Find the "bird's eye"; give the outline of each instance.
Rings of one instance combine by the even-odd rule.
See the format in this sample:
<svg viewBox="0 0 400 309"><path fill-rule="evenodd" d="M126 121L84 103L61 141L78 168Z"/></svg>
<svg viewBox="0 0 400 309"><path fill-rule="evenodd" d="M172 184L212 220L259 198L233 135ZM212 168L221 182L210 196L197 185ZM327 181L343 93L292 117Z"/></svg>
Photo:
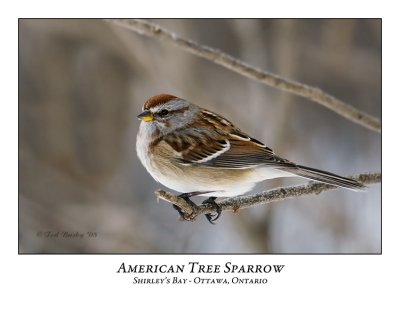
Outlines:
<svg viewBox="0 0 400 309"><path fill-rule="evenodd" d="M162 109L159 113L160 116L163 117L167 116L169 112L168 110L164 109Z"/></svg>

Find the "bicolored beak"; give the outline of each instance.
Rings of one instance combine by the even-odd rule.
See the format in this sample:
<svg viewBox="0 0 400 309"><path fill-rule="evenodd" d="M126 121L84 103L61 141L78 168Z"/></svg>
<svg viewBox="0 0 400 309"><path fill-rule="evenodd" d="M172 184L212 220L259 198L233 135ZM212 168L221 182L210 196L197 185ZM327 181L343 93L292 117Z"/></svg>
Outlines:
<svg viewBox="0 0 400 309"><path fill-rule="evenodd" d="M142 120L146 122L150 122L153 121L154 118L152 113L150 111L146 110L144 111L137 116L140 120Z"/></svg>

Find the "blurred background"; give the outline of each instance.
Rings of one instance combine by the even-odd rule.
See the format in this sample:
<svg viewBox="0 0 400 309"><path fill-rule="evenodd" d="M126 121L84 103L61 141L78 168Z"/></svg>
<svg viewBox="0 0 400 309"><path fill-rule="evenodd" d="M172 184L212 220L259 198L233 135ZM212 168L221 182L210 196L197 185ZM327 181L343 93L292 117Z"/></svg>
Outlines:
<svg viewBox="0 0 400 309"><path fill-rule="evenodd" d="M183 51L167 43L140 35L99 20L38 20L20 19L19 25L19 253L379 253L381 249L381 184L370 185L367 192L359 193L342 189L243 210L238 214L224 213L214 226L209 224L203 216L193 223L179 221L177 212L167 203L156 199L153 191L166 188L155 182L140 163L136 155L135 143L139 122L136 117L148 97L160 93L170 93L222 114L246 132L265 143L279 155L295 162L347 176L360 173L381 171L381 135L359 126L308 100L268 87ZM153 21L182 36L219 49L263 69L320 88L352 105L377 117L381 117L381 19L294 19L186 20L167 19ZM260 183L253 192L257 192L278 186L306 183L301 179L282 179Z"/></svg>

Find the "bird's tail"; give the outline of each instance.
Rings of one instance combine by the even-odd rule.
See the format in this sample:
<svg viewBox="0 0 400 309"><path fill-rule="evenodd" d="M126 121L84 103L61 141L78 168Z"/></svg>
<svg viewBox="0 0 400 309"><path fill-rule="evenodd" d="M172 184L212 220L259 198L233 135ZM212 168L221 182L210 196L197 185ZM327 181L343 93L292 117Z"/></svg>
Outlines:
<svg viewBox="0 0 400 309"><path fill-rule="evenodd" d="M296 165L296 168L290 169L289 171L301 177L307 178L313 180L336 186L358 191L364 190L366 187L361 183L357 181L331 173L313 168L308 167L299 165Z"/></svg>

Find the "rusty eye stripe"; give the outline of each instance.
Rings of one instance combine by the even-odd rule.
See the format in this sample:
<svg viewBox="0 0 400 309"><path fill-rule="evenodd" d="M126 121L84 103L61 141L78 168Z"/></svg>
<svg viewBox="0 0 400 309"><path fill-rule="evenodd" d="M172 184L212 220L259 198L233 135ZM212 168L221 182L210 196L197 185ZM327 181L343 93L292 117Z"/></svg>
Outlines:
<svg viewBox="0 0 400 309"><path fill-rule="evenodd" d="M188 110L188 107L186 107L176 110L172 110L162 109L159 111L153 114L157 115L162 116L161 113L165 110L169 111L168 112L168 115L174 114L183 113Z"/></svg>

